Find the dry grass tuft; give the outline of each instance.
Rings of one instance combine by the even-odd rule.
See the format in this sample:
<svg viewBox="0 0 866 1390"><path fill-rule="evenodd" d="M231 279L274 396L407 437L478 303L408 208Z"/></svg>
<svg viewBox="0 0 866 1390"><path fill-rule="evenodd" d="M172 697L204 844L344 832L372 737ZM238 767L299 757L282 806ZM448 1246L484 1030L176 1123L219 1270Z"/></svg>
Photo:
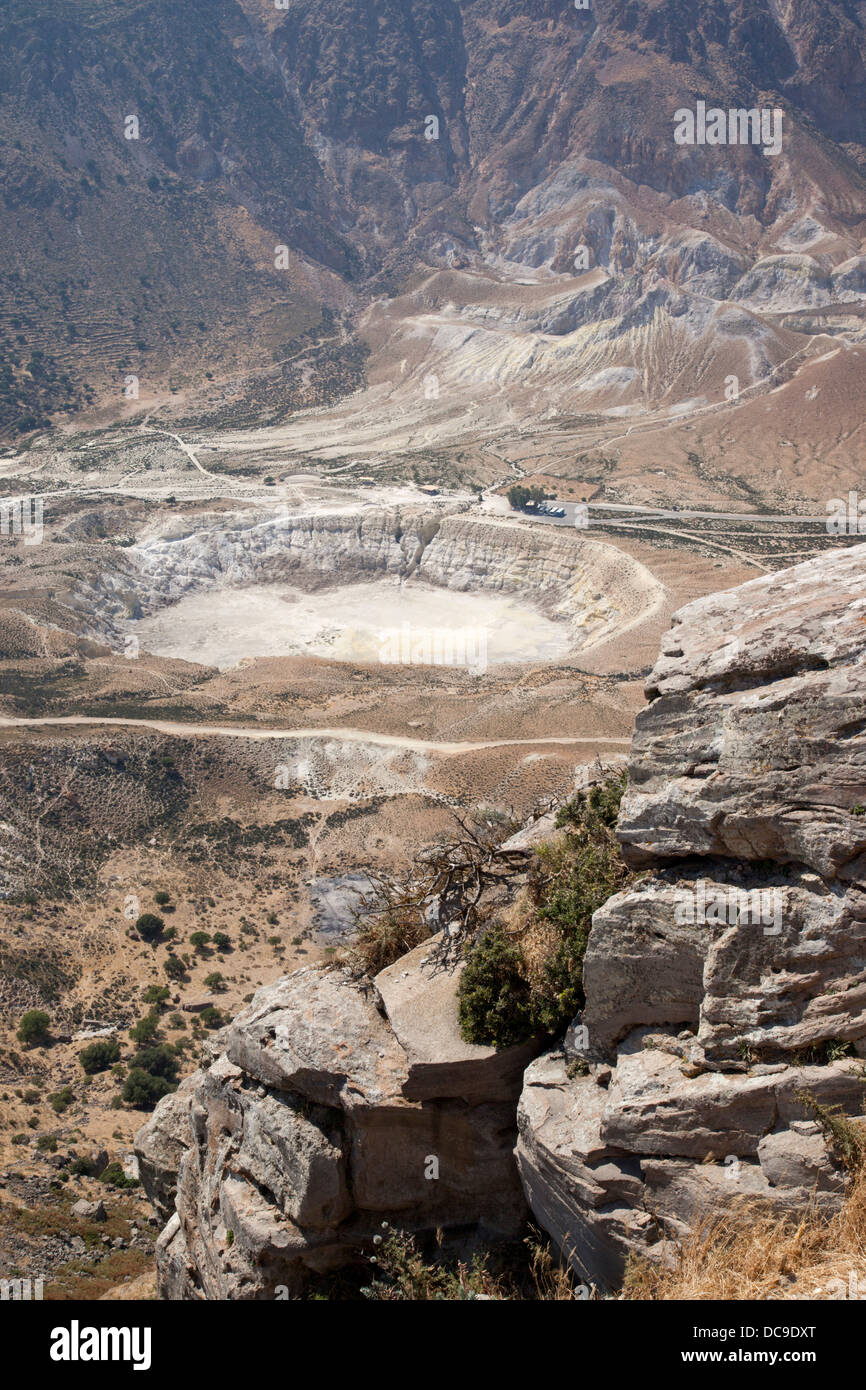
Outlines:
<svg viewBox="0 0 866 1390"><path fill-rule="evenodd" d="M838 1299L866 1293L866 1166L860 1166L841 1210L833 1217L822 1216L813 1204L798 1217L770 1217L755 1204L746 1204L720 1218L708 1216L679 1249L673 1269L641 1260L630 1262L621 1296L627 1300L765 1300Z"/></svg>

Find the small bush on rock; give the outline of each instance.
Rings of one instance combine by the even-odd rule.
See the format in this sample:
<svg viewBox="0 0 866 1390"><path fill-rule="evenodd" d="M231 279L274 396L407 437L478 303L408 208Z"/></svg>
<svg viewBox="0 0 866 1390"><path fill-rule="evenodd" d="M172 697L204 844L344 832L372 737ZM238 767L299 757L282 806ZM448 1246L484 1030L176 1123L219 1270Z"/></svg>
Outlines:
<svg viewBox="0 0 866 1390"><path fill-rule="evenodd" d="M107 1166L99 1176L99 1180L109 1186L122 1189L138 1186L138 1179L126 1177L120 1162L114 1161Z"/></svg>
<svg viewBox="0 0 866 1390"><path fill-rule="evenodd" d="M500 925L483 932L473 943L459 984L459 1015L463 1036L469 1040L507 1048L525 1040L533 1034L532 1005L522 952L517 945L509 941Z"/></svg>
<svg viewBox="0 0 866 1390"><path fill-rule="evenodd" d="M459 987L459 1014L462 1034L467 1041L500 1047L514 1045L536 1034L562 1034L583 1004L583 965L593 914L613 894L623 889L634 878L623 860L614 831L625 783L625 773L606 777L562 806L555 820L560 836L540 848L529 873L526 917L517 930L508 931L500 924L487 928L473 938L467 947L465 968Z"/></svg>

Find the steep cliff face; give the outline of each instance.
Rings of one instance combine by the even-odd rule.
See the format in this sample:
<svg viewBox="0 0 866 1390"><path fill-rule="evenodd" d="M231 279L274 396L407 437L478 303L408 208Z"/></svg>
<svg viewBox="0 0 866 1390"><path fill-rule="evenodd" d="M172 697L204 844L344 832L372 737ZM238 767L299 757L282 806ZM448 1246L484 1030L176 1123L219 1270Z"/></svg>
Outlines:
<svg viewBox="0 0 866 1390"><path fill-rule="evenodd" d="M518 1158L530 1206L584 1276L614 1285L631 1251L657 1257L703 1215L748 1196L783 1210L837 1204L844 1184L803 1095L859 1115L866 1093L866 930L866 597L866 548L857 546L691 604L678 614L648 685L650 704L638 718L618 832L628 858L650 875L595 913L585 967L586 1008L560 1050L530 1066L520 1108Z"/></svg>

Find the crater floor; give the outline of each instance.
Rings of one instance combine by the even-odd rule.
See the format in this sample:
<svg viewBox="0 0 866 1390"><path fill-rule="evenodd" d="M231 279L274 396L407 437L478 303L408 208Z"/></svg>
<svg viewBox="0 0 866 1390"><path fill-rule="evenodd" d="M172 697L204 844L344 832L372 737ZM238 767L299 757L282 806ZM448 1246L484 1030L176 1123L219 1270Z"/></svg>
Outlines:
<svg viewBox="0 0 866 1390"><path fill-rule="evenodd" d="M453 592L418 581L384 578L309 594L288 585L258 585L193 593L125 627L144 651L227 669L247 658L304 655L361 663L378 662L468 666L479 669L508 662L554 660L566 655L571 645L568 623L549 618L523 599L502 594Z"/></svg>

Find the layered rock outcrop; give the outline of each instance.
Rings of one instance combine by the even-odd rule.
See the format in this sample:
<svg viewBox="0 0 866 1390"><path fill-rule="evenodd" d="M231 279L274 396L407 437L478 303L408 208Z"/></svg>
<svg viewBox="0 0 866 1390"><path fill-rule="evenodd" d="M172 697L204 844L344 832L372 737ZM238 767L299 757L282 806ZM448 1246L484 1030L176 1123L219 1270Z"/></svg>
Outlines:
<svg viewBox="0 0 866 1390"><path fill-rule="evenodd" d="M161 1295L173 1299L268 1299L280 1288L297 1291L308 1276L364 1257L385 1220L414 1231L475 1228L510 1234L520 1228L527 1211L513 1158L516 1104L532 1045L502 1052L463 1043L458 1032L455 989L460 969L444 961L441 939L434 938L365 985L340 969L307 968L262 989L226 1030L221 1055L160 1104L135 1140L142 1179L154 1206L167 1220L157 1251Z"/></svg>
<svg viewBox="0 0 866 1390"><path fill-rule="evenodd" d="M845 1183L807 1098L858 1116L866 1093L866 862L866 548L856 546L693 603L678 613L648 684L649 705L638 717L618 831L627 859L649 874L595 913L585 964L586 1007L559 1049L529 1066L519 1112L518 1162L530 1206L583 1277L615 1286L631 1252L658 1259L704 1215L748 1199L782 1210L838 1206Z"/></svg>

